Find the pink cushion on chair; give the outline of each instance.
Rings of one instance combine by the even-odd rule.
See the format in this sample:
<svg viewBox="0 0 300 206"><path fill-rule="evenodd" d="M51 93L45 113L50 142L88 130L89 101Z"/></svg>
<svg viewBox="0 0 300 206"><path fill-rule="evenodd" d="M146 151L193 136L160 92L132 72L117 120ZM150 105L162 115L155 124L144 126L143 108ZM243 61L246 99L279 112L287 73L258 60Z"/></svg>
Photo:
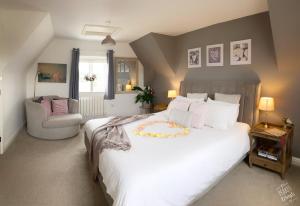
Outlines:
<svg viewBox="0 0 300 206"><path fill-rule="evenodd" d="M52 107L53 113L51 114L56 115L61 115L68 114L68 100L66 99L61 99L57 100L52 100Z"/></svg>
<svg viewBox="0 0 300 206"><path fill-rule="evenodd" d="M51 116L52 114L51 104L49 100L47 99L43 99L42 101L41 99L41 104L44 109L47 116Z"/></svg>

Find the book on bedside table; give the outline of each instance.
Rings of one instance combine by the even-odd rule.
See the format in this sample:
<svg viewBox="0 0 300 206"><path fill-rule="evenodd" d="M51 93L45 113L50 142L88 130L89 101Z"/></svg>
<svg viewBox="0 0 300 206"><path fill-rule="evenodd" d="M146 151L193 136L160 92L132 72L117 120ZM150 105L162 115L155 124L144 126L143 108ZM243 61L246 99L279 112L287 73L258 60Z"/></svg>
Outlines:
<svg viewBox="0 0 300 206"><path fill-rule="evenodd" d="M268 128L264 130L266 133L279 137L280 137L286 134L286 131L283 130L275 127L271 128Z"/></svg>
<svg viewBox="0 0 300 206"><path fill-rule="evenodd" d="M266 158L271 160L278 161L280 158L281 152L279 147L271 146L261 145L259 146L258 146L257 150L258 156Z"/></svg>

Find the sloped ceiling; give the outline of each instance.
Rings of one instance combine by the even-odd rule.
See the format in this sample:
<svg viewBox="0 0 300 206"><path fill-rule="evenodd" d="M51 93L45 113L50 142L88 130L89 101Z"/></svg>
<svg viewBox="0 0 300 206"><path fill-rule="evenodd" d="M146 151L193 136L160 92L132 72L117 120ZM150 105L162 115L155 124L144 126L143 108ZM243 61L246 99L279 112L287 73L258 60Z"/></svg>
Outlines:
<svg viewBox="0 0 300 206"><path fill-rule="evenodd" d="M277 79L275 89L277 87L283 87L282 92L276 102L276 110L281 107L284 115L287 115L296 125L300 125L300 111L299 107L300 101L300 83L299 79L300 75L300 8L300 0L269 0L271 27L272 27L273 39L279 74L278 79L283 79L284 83L280 83ZM300 157L300 133L298 129L294 134L293 152L296 157Z"/></svg>
<svg viewBox="0 0 300 206"><path fill-rule="evenodd" d="M145 85L151 85L156 92L156 96L166 96L165 92L156 87L156 85L163 85L167 88L173 88L177 86L173 85L172 80L176 80L175 70L176 50L176 44L175 37L168 36L154 33L151 33L135 41L130 43L131 46L134 51L139 59L143 63L144 69L144 81ZM171 81L163 81L168 78ZM159 84L154 83L158 80Z"/></svg>
<svg viewBox="0 0 300 206"><path fill-rule="evenodd" d="M274 42L275 48L278 67L280 69L292 69L296 68L300 69L300 7L300 0L284 0L286 1L278 0L269 0L270 14L271 23Z"/></svg>
<svg viewBox="0 0 300 206"><path fill-rule="evenodd" d="M16 10L6 9L0 8L0 46L1 44L0 51L1 63L2 67L9 62L10 58L12 58L14 54L18 51L31 34L36 27L41 21L44 18L45 14L44 12L38 12L28 11Z"/></svg>
<svg viewBox="0 0 300 206"><path fill-rule="evenodd" d="M160 34L152 33L152 36L164 56L164 57L171 69L175 72L176 66L176 57L177 53L176 49L177 49L176 41L176 37L165 35Z"/></svg>
<svg viewBox="0 0 300 206"><path fill-rule="evenodd" d="M46 45L54 35L52 23L49 14L44 12L28 11L19 10L1 9L0 16L0 25L1 30L0 43L1 47L0 48L1 66L2 70L15 61L24 64L21 68L25 68L27 63L28 65Z"/></svg>

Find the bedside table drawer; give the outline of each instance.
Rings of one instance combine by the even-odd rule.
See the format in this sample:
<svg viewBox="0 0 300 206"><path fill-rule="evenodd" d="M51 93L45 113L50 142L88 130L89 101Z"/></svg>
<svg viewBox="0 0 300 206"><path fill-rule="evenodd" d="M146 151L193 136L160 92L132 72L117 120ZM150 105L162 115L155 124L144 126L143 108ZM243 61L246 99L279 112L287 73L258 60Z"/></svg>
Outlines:
<svg viewBox="0 0 300 206"><path fill-rule="evenodd" d="M257 157L254 157L252 161L253 161L253 164L269 169L274 171L281 172L281 163L279 162L275 162L262 158L255 156Z"/></svg>

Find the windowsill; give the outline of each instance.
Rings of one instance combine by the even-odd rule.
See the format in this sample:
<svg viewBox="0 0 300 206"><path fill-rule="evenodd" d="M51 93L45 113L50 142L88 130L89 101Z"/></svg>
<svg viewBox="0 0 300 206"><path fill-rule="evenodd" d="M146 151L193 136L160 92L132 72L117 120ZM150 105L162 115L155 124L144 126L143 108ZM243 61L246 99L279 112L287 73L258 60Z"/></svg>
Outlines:
<svg viewBox="0 0 300 206"><path fill-rule="evenodd" d="M136 94L138 92L132 91L126 91L128 92L125 91L123 92L117 92L114 94Z"/></svg>
<svg viewBox="0 0 300 206"><path fill-rule="evenodd" d="M93 93L97 93L104 94L106 92L79 92L79 94L84 94Z"/></svg>

